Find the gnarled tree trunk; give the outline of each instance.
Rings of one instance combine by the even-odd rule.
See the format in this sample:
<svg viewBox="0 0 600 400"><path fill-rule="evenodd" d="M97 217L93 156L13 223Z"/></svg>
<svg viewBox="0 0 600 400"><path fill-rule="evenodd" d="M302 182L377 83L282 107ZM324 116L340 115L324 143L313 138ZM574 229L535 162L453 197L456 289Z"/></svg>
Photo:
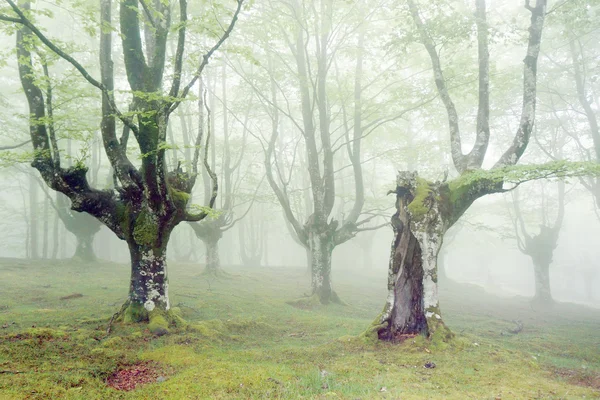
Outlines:
<svg viewBox="0 0 600 400"><path fill-rule="evenodd" d="M379 326L377 332L379 339L393 341L400 340L408 335L424 334L430 336L439 330L443 336L451 336L450 332L443 323L439 306L437 279L437 258L447 226L442 216L437 199L442 199L441 188L432 186L417 188L416 174L409 173L398 177L398 182L396 206L397 211L392 218L392 226L394 231L388 275L388 297L382 313L377 322Z"/></svg>

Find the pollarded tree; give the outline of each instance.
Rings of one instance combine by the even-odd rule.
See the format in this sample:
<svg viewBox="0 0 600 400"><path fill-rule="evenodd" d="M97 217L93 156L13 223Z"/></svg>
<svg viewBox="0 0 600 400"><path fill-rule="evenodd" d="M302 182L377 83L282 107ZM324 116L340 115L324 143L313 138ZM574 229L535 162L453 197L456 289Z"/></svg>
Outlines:
<svg viewBox="0 0 600 400"><path fill-rule="evenodd" d="M186 85L182 84L188 20L186 0L178 1L179 22L172 24L172 2L161 0L148 1L124 0L119 3L119 28L112 26L112 0L100 0L100 47L99 52L100 80L45 34L34 20L29 1L21 1L18 6L13 0L6 0L7 7L0 19L16 27L16 45L21 83L29 106L30 134L35 154L32 164L49 187L66 195L71 201L73 211L86 212L98 219L129 245L131 260L131 280L128 299L119 315L125 321L151 321L151 329L156 332L166 332L169 321L175 321L170 310L166 261L166 249L172 229L182 221L199 221L207 215L207 210L189 210L188 200L196 178L196 169L193 165L187 173L179 170L169 172L165 160L168 118L189 93L212 55L229 36L238 17L243 1L239 0L231 22L214 46L203 55ZM86 176L88 168L81 162L67 168L61 166L61 152L57 143L57 134L47 122L53 119L52 99L40 86L33 59L42 47L68 62L90 84L99 90L101 95L101 131L105 152L114 171L114 189L102 190L91 187ZM122 53L131 97L128 113L121 112L116 101L112 54L114 29L122 40ZM140 166L136 167L129 159L126 150L130 131L132 132L141 156ZM172 64L172 75L166 75L167 42L172 32L177 36L177 45ZM117 119L123 124L123 136L117 138ZM214 190L211 205L216 196Z"/></svg>
<svg viewBox="0 0 600 400"><path fill-rule="evenodd" d="M451 333L443 323L438 298L437 258L445 233L477 199L488 194L504 192L503 184L511 182L518 184L524 181L546 177L583 174L590 165L559 162L541 165L516 166L528 145L534 122L536 103L537 65L546 11L546 0L536 0L534 6L527 0L525 7L530 14L527 49L523 71L523 92L519 124L511 144L489 171L481 168L487 152L490 135L489 115L490 111L489 37L485 0L477 0L475 17L472 23L476 28L479 79L477 120L474 145L468 153L464 154L458 114L443 72L439 51L443 38L436 43L433 38L435 26L441 26L439 18L431 26L424 20L417 1L407 0L409 14L414 22L420 42L424 45L431 60L436 88L447 111L452 161L460 176L450 181L430 182L418 176L417 172L399 172L396 184L396 212L392 219L394 238L392 242L388 278L388 297L383 310L366 334L375 334L379 339L394 341L406 335L418 334L435 335L443 339L451 337ZM428 9L429 15L440 18L445 14L444 9Z"/></svg>
<svg viewBox="0 0 600 400"><path fill-rule="evenodd" d="M553 301L550 283L550 269L553 259L553 253L557 246L560 230L564 219L565 199L565 186L564 182L557 182L558 202L558 209L554 220L550 219L549 199L545 189L539 198L542 203L542 222L539 226L539 232L535 234L530 233L527 228L521 208L521 201L518 196L519 192L515 190L513 197L514 216L513 221L517 243L519 250L530 257L533 264L535 287L535 293L532 303L537 306L546 307L552 305Z"/></svg>
<svg viewBox="0 0 600 400"><path fill-rule="evenodd" d="M253 203L261 184L257 184L253 194L248 201L242 201L243 193L242 183L252 181L252 168L242 163L245 158L248 141L248 122L252 101L246 101L243 119L239 121L242 126L241 137L234 135L229 116L230 111L227 96L227 73L226 64L223 63L221 71L221 96L220 101L222 105L222 152L223 156L220 163L221 177L221 201L219 206L215 206L216 214L199 222L190 224L198 238L204 243L206 251L206 265L205 274L218 275L222 272L219 251L219 243L224 233L230 230L240 221L247 216ZM210 164L206 164L203 171L205 183L209 181L208 177L216 167L216 143L213 142ZM209 202L211 197L210 187L205 184L204 189L205 202ZM209 126L214 130L214 118L209 118ZM210 96L213 104L216 96L214 89ZM236 212L240 209L243 204L246 209L236 216ZM213 112L215 107L205 108L210 111L209 116ZM235 120L239 118L234 114Z"/></svg>

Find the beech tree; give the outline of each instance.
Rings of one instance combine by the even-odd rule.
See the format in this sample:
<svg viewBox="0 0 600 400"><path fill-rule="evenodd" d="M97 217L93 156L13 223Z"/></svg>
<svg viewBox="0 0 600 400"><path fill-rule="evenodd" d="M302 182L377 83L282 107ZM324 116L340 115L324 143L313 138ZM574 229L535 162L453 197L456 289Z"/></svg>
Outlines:
<svg viewBox="0 0 600 400"><path fill-rule="evenodd" d="M246 149L249 134L247 130L251 101L246 102L246 109L242 120L238 121L242 126L241 137L236 137L230 126L229 117L230 110L227 98L227 72L226 65L224 62L221 69L221 94L220 101L222 105L222 127L221 136L223 140L221 148L223 156L220 164L221 176L221 201L218 207L215 207L216 214L197 223L189 223L196 235L205 245L206 273L214 275L222 274L219 252L219 243L225 233L231 229L248 214L261 184L257 184L248 202L240 200L243 196L241 185L245 181L252 181L251 173L253 168L245 168L248 164L243 164L247 154ZM205 183L209 181L208 177L216 167L216 143L213 142L210 163L206 164L203 170ZM210 202L211 194L210 185L204 185L204 198L206 203ZM240 210L241 203L249 203L241 214L236 215L236 211ZM215 104L216 88L214 88L210 96L211 103ZM209 126L214 126L214 117L209 120ZM239 138L238 149L235 145L235 140ZM206 110L214 109L211 107Z"/></svg>
<svg viewBox="0 0 600 400"><path fill-rule="evenodd" d="M362 140L387 122L400 118L406 111L392 106L393 115L381 115L382 104L389 99L380 95L383 86L394 87L398 84L392 80L386 82L383 74L376 75L366 68L375 67L375 56L368 54L367 26L377 29L371 19L386 8L380 3L364 1L351 4L329 0L291 1L284 0L265 5L260 11L263 20L274 21L269 30L254 35L258 44L252 73L236 66L244 80L254 89L257 98L264 106L269 125L267 134L255 134L261 141L265 156L266 179L282 207L287 226L294 240L305 248L311 276L311 293L297 302L322 304L341 302L331 283L332 254L335 248L353 238L360 232L377 228L367 224L377 216L365 212L365 187L363 175L364 154ZM342 170L352 171L346 194L353 199L343 205L341 199ZM265 72L266 80L256 71Z"/></svg>
<svg viewBox="0 0 600 400"><path fill-rule="evenodd" d="M179 0L177 8L172 7L172 1L156 0L151 1L121 0L119 10L118 27L113 26L112 0L100 0L100 44L99 53L100 79L94 78L92 73L45 34L34 18L29 1L5 0L7 14L0 14L0 20L15 26L19 76L29 106L30 134L34 150L33 165L49 187L64 194L71 200L71 210L87 213L95 217L128 244L131 260L131 279L128 299L117 316L125 322L150 321L154 333L166 333L168 325L177 321L170 308L166 262L166 250L170 234L176 225L183 221L198 221L206 217L208 210L189 208L188 201L198 173L195 165L185 172L180 169L169 171L165 161L169 117L187 96L199 79L211 56L229 36L235 25L244 0L238 0L230 23L212 47L201 57L192 73L187 75L183 69L188 25L187 0ZM81 162L66 168L61 165L61 152L57 143L57 135L51 123L53 115L51 92L41 87L34 59L42 47L58 56L72 66L89 84L98 89L101 96L101 133L105 152L114 172L114 189L101 190L90 186L86 175L88 168ZM128 112L123 112L117 103L113 62L113 30L121 37L123 57L130 94ZM141 155L140 167L136 167L125 152L131 132ZM168 56L167 43L172 33L176 36L176 52ZM166 60L172 56L172 74L166 74ZM117 120L123 125L122 137L117 137ZM179 13L177 23L171 24L175 8ZM214 189L209 206L213 206L217 193Z"/></svg>
<svg viewBox="0 0 600 400"><path fill-rule="evenodd" d="M550 269L553 259L553 253L557 246L560 231L564 219L565 209L565 182L557 182L558 209L555 218L551 218L549 207L550 199L545 190L539 197L542 203L541 208L542 219L538 233L531 233L528 229L521 208L521 203L518 190L513 193L514 216L513 221L517 245L520 251L530 257L533 264L535 287L535 293L532 303L537 306L546 307L552 305L553 301L550 284Z"/></svg>
<svg viewBox="0 0 600 400"><path fill-rule="evenodd" d="M447 114L452 162L459 175L455 179L432 182L421 177L415 172L399 172L396 183L396 212L392 218L394 237L392 242L388 276L388 296L383 310L366 334L375 336L382 340L396 341L406 335L423 334L445 340L453 335L443 322L438 296L437 258L445 233L477 199L488 194L506 192L504 185L508 183L518 184L533 179L584 174L589 164L572 164L562 161L539 165L516 165L526 149L530 139L534 122L536 107L537 66L547 5L545 0L526 1L525 8L530 14L526 55L523 61L523 91L520 117L518 127L510 145L488 171L481 166L487 153L490 136L490 122L489 28L487 21L485 0L476 0L475 24L478 61L478 107L474 145L468 153L463 152L461 124L448 84L444 76L439 50L441 39L437 44L433 39L432 27L422 15L444 15L444 12L423 14L417 0L407 0L408 12L414 23L419 41L423 44L430 58L436 87Z"/></svg>

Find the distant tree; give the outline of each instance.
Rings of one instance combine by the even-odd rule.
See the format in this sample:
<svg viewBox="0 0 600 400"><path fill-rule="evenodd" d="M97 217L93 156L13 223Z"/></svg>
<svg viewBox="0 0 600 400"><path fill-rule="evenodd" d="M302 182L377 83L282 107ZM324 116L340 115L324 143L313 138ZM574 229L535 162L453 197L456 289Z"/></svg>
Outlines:
<svg viewBox="0 0 600 400"><path fill-rule="evenodd" d="M197 170L195 165L185 172L181 170L168 171L165 159L169 118L199 79L211 56L231 34L244 0L237 0L237 6L230 24L213 46L201 57L187 84L182 86L184 59L188 25L187 0L178 1L179 22L172 25L172 1L156 0L150 1L124 0L119 3L119 29L112 25L112 0L100 0L100 40L99 63L102 77L98 80L59 44L44 34L34 18L29 1L24 0L17 5L13 0L6 0L8 14L1 14L0 19L15 27L17 39L16 46L21 83L29 106L30 134L34 150L34 166L49 187L66 195L71 201L73 211L86 212L98 219L129 245L131 260L131 281L128 299L118 316L125 321L150 321L152 331L166 333L169 322L176 322L170 309L166 263L166 249L172 229L182 221L197 221L206 217L207 209L189 210L188 201L196 179ZM81 161L69 168L61 167L61 155L53 122L53 107L51 87L44 87L34 60L42 48L65 60L91 85L101 92L101 131L105 152L114 171L114 189L102 190L91 187L87 178L88 169ZM113 59L113 29L122 40L122 52L130 93L129 112L121 112L116 100ZM171 32L177 35L177 45L173 60L169 87L164 91L168 56L166 45ZM130 131L137 143L141 157L140 168L133 165L126 152ZM123 136L117 138L117 119L123 124ZM218 193L213 190L211 207Z"/></svg>
<svg viewBox="0 0 600 400"><path fill-rule="evenodd" d="M549 205L551 197L546 194L546 190L543 191L540 197L542 218L538 233L532 234L527 228L521 207L521 202L518 191L513 192L513 200L514 216L513 221L517 243L519 250L530 257L533 263L535 287L535 294L533 300L533 304L538 306L545 307L552 305L553 301L550 284L550 269L553 259L553 253L557 246L560 231L564 219L565 207L565 186L564 182L557 182L558 200L558 209L554 220L550 219Z"/></svg>
<svg viewBox="0 0 600 400"><path fill-rule="evenodd" d="M251 100L246 103L243 120L241 121L242 129L241 137L235 137L230 126L229 117L230 112L227 97L227 74L226 65L224 62L221 72L221 96L220 100L222 104L222 129L221 136L223 140L221 148L223 156L221 162L221 204L215 208L216 214L199 222L190 223L197 237L204 243L206 251L206 273L216 275L221 274L221 263L219 253L219 245L224 233L230 230L248 214L256 196L256 192L260 189L260 183L256 185L255 193L248 195L249 199L241 200L244 195L240 186L243 182L252 180L252 169L242 163L245 158L249 133L247 127L250 110ZM204 167L205 182L209 181L206 176L216 167L216 144L213 144L210 159L211 168ZM208 204L211 195L209 186L204 185L204 203ZM236 214L242 204L245 208L240 214ZM216 88L213 88L213 92L210 97L214 100ZM209 125L214 126L212 117ZM236 144L235 139L240 139ZM210 137L215 138L214 134Z"/></svg>

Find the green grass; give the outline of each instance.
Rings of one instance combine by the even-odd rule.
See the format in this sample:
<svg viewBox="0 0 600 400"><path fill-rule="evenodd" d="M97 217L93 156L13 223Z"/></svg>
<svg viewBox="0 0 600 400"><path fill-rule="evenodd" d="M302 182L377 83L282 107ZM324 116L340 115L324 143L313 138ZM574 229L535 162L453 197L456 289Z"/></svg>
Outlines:
<svg viewBox="0 0 600 400"><path fill-rule="evenodd" d="M291 399L565 399L600 398L600 311L562 303L549 312L535 312L524 298L499 299L476 287L448 282L441 286L443 316L458 338L446 347L435 346L420 337L397 345L386 343L369 343L358 337L382 309L386 293L385 275L359 271L334 271L335 290L347 304L303 310L285 303L302 296L307 289L308 278L302 269L268 268L247 269L227 268L229 274L217 279L201 274L201 266L170 264L170 292L172 304L180 308L189 325L165 336L153 337L145 325L115 325L109 337L105 334L108 321L123 303L127 292L129 271L127 266L105 263L85 265L72 262L30 262L0 258L0 399ZM157 361L167 380L146 385L129 392L117 391L105 385L106 378L118 369L143 361ZM525 329L517 335L507 333L519 318ZM65 300L59 299L78 292L84 296ZM435 362L436 369L423 368L426 362Z"/></svg>

